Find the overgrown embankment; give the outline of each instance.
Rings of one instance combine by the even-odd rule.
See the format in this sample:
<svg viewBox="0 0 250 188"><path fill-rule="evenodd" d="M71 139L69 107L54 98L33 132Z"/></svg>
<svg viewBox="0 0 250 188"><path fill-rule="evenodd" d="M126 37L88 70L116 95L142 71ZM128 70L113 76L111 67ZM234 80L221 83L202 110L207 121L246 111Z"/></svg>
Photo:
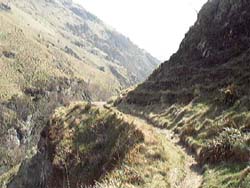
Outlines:
<svg viewBox="0 0 250 188"><path fill-rule="evenodd" d="M140 131L136 130L134 125L125 122L114 113L108 110L97 108L85 103L80 103L57 109L51 120L42 132L38 147L38 153L31 159L22 164L17 175L11 182L8 187L34 187L37 185L54 188L58 187L79 187L93 184L111 170L125 157L126 153L138 143L143 141L143 135ZM35 173L36 178L32 178Z"/></svg>
<svg viewBox="0 0 250 188"><path fill-rule="evenodd" d="M40 133L46 125L47 122L57 107L69 104L69 101L82 100L89 100L90 98L89 92L87 91L85 82L79 79L58 78L54 77L46 81L37 81L33 87L23 88L23 94L12 96L8 101L0 101L0 167L0 187L7 182L3 178L7 174L11 175L17 167L24 159L32 157L36 152L36 147L40 137Z"/></svg>
<svg viewBox="0 0 250 188"><path fill-rule="evenodd" d="M71 187L81 188L81 186L107 187L136 188L147 187L145 188L170 187L198 187L201 183L201 177L200 173L190 166L195 165L195 160L190 156L186 154L184 149L177 145L166 132L155 128L144 120L137 117L119 112L117 109L97 104L93 105L85 103L74 103L67 107L58 108L46 127L41 134L41 138L38 145L38 153L30 159L22 163L16 174L14 173L10 176L11 180L7 188L22 188L39 186L52 188Z"/></svg>

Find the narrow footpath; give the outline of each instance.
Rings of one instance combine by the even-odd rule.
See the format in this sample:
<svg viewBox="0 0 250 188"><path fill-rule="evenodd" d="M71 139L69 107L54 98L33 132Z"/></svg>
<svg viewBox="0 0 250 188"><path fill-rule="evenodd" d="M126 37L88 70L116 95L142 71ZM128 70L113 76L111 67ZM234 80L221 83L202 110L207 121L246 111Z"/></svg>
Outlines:
<svg viewBox="0 0 250 188"><path fill-rule="evenodd" d="M151 130L152 129L155 134L163 135L165 140L164 142L168 144L168 148L171 148L171 153L175 152L175 155L169 155L168 157L172 157L172 159L170 158L169 161L174 161L176 157L177 158L183 158L183 162L181 166L171 166L168 174L171 187L172 188L198 188L201 186L202 182L202 177L201 170L194 157L187 149L179 144L179 138L172 133L171 131L164 129L160 129L155 127L151 124L145 120L139 117L121 112L117 109L112 107L111 109L115 112L122 116L125 121L135 124L141 130L145 128L146 130L149 126ZM105 106L106 103L102 102L95 102L94 105L99 106ZM180 155L181 156L176 156L176 154ZM181 177L180 179L180 174L182 174Z"/></svg>

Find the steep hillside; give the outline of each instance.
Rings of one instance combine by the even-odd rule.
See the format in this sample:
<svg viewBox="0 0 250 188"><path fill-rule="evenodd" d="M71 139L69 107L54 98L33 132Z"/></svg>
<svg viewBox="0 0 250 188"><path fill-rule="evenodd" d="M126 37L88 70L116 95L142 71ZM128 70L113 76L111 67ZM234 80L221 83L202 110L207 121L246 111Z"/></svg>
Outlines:
<svg viewBox="0 0 250 188"><path fill-rule="evenodd" d="M60 79L56 78L47 83L41 82L36 83L36 85L41 87L33 88L26 88L23 95L19 96L13 96L7 101L0 103L0 144L1 142L0 151L0 177L14 167L22 162L26 158L32 157L36 152L36 147L40 138L40 134L56 108L64 105L68 105L71 101L82 100L86 101L89 100L89 94L85 89L87 84L80 80L70 79ZM0 186L2 186L1 181Z"/></svg>
<svg viewBox="0 0 250 188"><path fill-rule="evenodd" d="M158 60L136 46L130 40L106 25L100 20L86 10L70 1L56 0L0 0L0 7L0 128L0 188L3 184L3 178L7 174L15 171L24 159L30 158L37 153L37 144L40 139L40 133L46 125L55 109L61 106L66 106L73 101L105 100L111 96L118 93L121 89L143 81L158 64Z"/></svg>
<svg viewBox="0 0 250 188"><path fill-rule="evenodd" d="M38 147L39 152L31 159L26 161L20 168L19 173L15 179L10 183L8 187L13 188L35 187L39 185L50 188L73 187L81 187L94 184L96 180L103 176L122 160L127 152L137 144L143 141L143 136L141 132L135 129L134 125L127 123L111 111L97 108L85 103L75 103L66 108L61 108L57 109L51 120L42 132ZM36 179L31 177L35 175Z"/></svg>
<svg viewBox="0 0 250 188"><path fill-rule="evenodd" d="M140 85L133 91L129 92L125 98L121 100L120 108L144 116L158 126L172 130L180 136L181 140L195 152L197 156L197 160L202 164L211 164L216 166L210 166L206 172L203 187L250 187L250 181L249 167L250 157L250 129L249 125L250 115L249 111L250 107L249 89L250 71L250 5L248 1L242 0L233 1L227 0L211 0L206 3L198 15L198 19L195 24L186 35L180 46L179 50L166 62L161 65L144 83Z"/></svg>
<svg viewBox="0 0 250 188"><path fill-rule="evenodd" d="M48 80L52 77L78 78L84 80L87 84L93 99L105 99L117 93L121 89L135 84L144 80L153 70L157 66L159 62L150 55L133 44L130 40L106 25L100 20L80 6L74 4L70 1L38 0L12 0L7 2L3 0L0 15L0 23L1 27L0 36L0 62L1 70L0 82L1 98L7 99L14 94L20 93L24 87L31 86L38 80Z"/></svg>
<svg viewBox="0 0 250 188"><path fill-rule="evenodd" d="M121 113L116 109L101 103L95 103L92 105L83 102L79 103L73 103L66 107L58 108L42 132L38 147L38 153L31 158L26 160L20 165L15 166L9 171L0 177L0 184L3 188L7 187L12 188L34 188L32 187L51 188L71 187L80 188L84 187L107 188L139 188L143 187L148 188L154 188L161 187L165 188L172 187L198 188L201 182L201 176L197 167L190 168L188 167L195 164L193 157L186 154L184 149L177 145L178 139L175 144L171 142L168 133L154 127L142 119L126 114Z"/></svg>

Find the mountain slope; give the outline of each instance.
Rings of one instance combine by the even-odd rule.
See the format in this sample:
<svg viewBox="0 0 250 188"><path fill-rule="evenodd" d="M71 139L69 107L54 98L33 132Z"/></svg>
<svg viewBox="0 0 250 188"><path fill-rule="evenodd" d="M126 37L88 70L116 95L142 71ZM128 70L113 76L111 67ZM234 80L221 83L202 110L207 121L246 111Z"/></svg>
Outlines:
<svg viewBox="0 0 250 188"><path fill-rule="evenodd" d="M58 108L50 121L41 134L41 138L38 145L38 152L33 158L24 162L20 168L18 175L11 182L8 186L10 188L21 188L28 187L32 188L38 185L43 188L80 187L86 187L95 183L95 181L104 176L107 172L112 170L136 144L143 141L143 135L139 130L135 129L134 125L126 122L120 117L109 110L92 106L86 103L76 103L66 107ZM31 177L35 175L35 179Z"/></svg>
<svg viewBox="0 0 250 188"><path fill-rule="evenodd" d="M211 0L206 3L198 15L198 20L186 35L180 46L179 50L166 62L161 65L144 83L140 85L134 90L128 93L126 97L121 100L120 108L128 110L137 114L142 114L156 125L165 128L171 129L180 136L181 140L195 152L198 160L201 164L217 164L206 171L203 187L249 187L250 183L250 178L248 165L250 161L250 129L249 124L250 112L249 83L250 75L249 71L250 51L250 6L248 2L243 0L234 1L226 0Z"/></svg>
<svg viewBox="0 0 250 188"><path fill-rule="evenodd" d="M79 6L74 4L70 1L56 0L1 0L0 5L0 125L0 187L4 183L2 177L17 169L24 159L32 157L36 152L37 144L40 138L40 134L56 108L62 106L66 106L73 101L105 100L111 96L118 93L122 88L130 86L143 80L159 64L157 60L139 48L121 34L108 27L100 20Z"/></svg>
<svg viewBox="0 0 250 188"><path fill-rule="evenodd" d="M14 188L35 187L37 186L49 188L74 187L78 188L90 185L96 185L89 187L106 188L138 188L143 187L147 188L168 187L186 187L198 188L201 182L201 177L198 166L190 170L189 166L195 166L195 162L193 158L185 153L185 149L178 145L178 138L171 142L170 134L166 131L155 128L144 120L130 115L121 113L116 109L99 102L92 105L84 103L75 103L63 108L58 108L46 127L42 132L38 147L39 152L30 159L25 160L20 167L15 168L0 178L0 184L5 181L4 187Z"/></svg>
<svg viewBox="0 0 250 188"><path fill-rule="evenodd" d="M70 78L75 77L82 79L88 84L88 88L93 95L93 99L106 99L115 94L121 89L135 84L144 80L158 64L160 62L133 44L130 40L106 25L100 20L81 7L72 3L71 1L35 0L10 0L10 10L1 10L1 44L0 49L1 56L0 61L3 73L0 78L1 88L3 98L7 98L13 94L20 92L22 87L29 85L34 85L34 80L45 80L53 76ZM6 91L6 85L11 85L13 91ZM13 54L13 57L6 57L6 53ZM35 75L30 75L31 71Z"/></svg>

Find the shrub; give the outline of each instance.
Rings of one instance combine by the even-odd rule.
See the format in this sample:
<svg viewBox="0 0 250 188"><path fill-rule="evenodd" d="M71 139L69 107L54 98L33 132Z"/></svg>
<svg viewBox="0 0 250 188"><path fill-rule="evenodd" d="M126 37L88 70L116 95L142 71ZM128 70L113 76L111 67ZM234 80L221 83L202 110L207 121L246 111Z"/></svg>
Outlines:
<svg viewBox="0 0 250 188"><path fill-rule="evenodd" d="M201 152L199 157L202 164L207 163L218 163L222 161L229 161L246 162L250 160L250 149L249 145L247 142L248 138L249 140L249 135L245 134L244 134L237 129L233 128L224 128L224 130L219 136L212 140L207 143L206 147L203 148Z"/></svg>

